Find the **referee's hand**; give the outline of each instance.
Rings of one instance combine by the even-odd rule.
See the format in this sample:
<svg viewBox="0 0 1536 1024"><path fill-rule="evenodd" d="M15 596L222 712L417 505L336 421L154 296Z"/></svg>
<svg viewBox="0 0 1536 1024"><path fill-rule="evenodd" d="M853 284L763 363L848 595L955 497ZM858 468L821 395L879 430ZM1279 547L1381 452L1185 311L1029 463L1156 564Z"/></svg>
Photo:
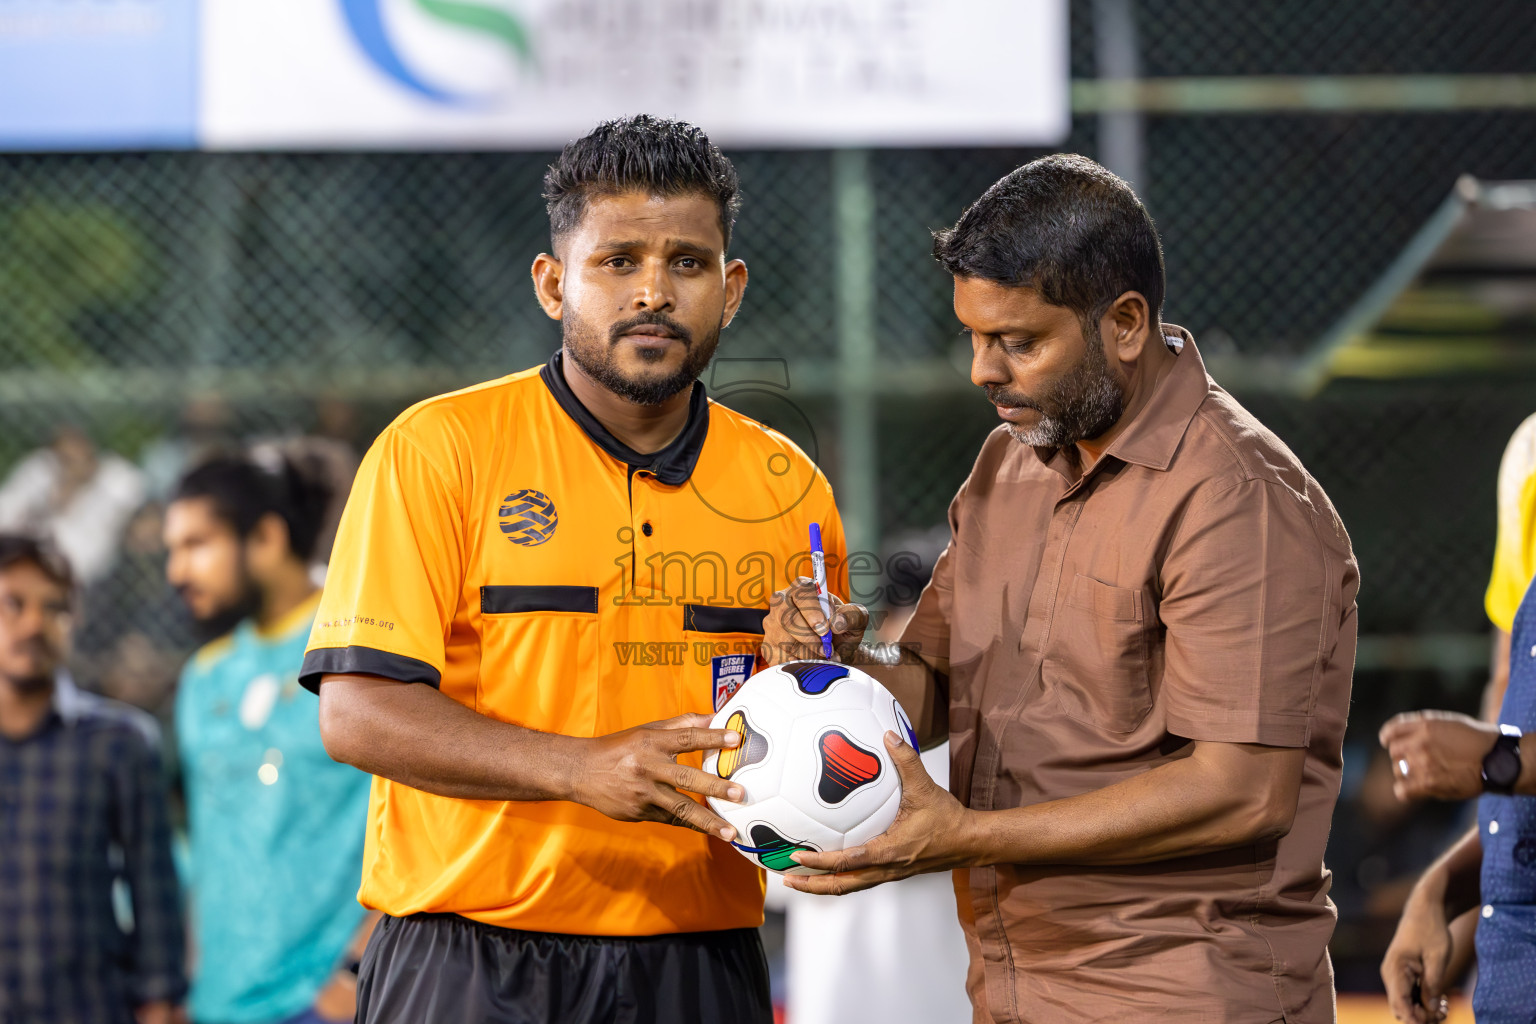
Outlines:
<svg viewBox="0 0 1536 1024"><path fill-rule="evenodd" d="M730 841L736 838L736 830L704 804L687 795L693 793L738 802L745 796L741 786L676 761L680 754L738 746L741 736L735 731L708 728L712 716L704 714L686 714L671 719L640 726L588 740L577 774L572 799L619 821L652 821L687 827Z"/></svg>
<svg viewBox="0 0 1536 1024"><path fill-rule="evenodd" d="M834 594L828 594L831 616L823 615L814 581L801 576L794 584L773 594L764 624L765 633L762 649L763 658L771 665L797 660L825 658L821 637L828 629L832 630L834 652L839 660L850 663L860 644L869 621L869 611L860 604L844 602Z"/></svg>

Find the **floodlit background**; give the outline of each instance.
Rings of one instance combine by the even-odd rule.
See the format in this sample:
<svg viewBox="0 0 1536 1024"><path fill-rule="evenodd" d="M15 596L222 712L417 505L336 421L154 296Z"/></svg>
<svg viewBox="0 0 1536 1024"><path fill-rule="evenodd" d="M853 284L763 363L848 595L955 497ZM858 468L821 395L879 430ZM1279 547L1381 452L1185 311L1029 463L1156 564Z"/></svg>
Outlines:
<svg viewBox="0 0 1536 1024"><path fill-rule="evenodd" d="M1527 0L1053 1L1022 5L1041 28L987 31L994 4L949 4L949 34L925 56L938 68L994 67L947 101L985 106L965 145L896 122L861 133L830 117L797 143L768 103L759 122L733 129L731 105L718 101L697 116L737 162L745 197L733 251L753 274L743 313L724 336L711 393L795 436L831 475L855 546L882 558L906 549L929 559L943 542L944 510L996 416L966 377L969 355L949 306L949 281L929 258L930 235L1010 168L1049 151L1093 155L1133 182L1162 231L1169 277L1165 320L1191 329L1216 378L1291 446L1336 502L1361 561L1360 646L1343 787L1329 853L1340 919L1333 949L1340 991L1378 991L1376 969L1410 881L1468 819L1468 808L1397 806L1373 735L1390 713L1423 706L1475 711L1487 670L1489 625L1481 607L1493 550L1497 460L1513 428L1536 409L1536 184L1536 105L1536 11ZM533 302L526 271L548 239L539 180L561 126L517 132L492 118L472 132L433 129L431 101L400 87L395 114L335 132L308 124L285 143L281 116L264 117L261 93L203 77L204 100L186 98L187 81L162 82L164 119L109 116L106 127L18 115L29 103L14 58L1 74L0 197L0 479L48 446L95 489L80 543L90 580L79 658L82 681L162 712L189 638L161 577L157 501L195 452L234 439L318 437L340 480L379 429L414 399L542 362L559 335ZM189 5L151 0L0 0L0 58L102 14L204 40L236 0L213 0L183 25ZM27 504L24 472L0 487L0 521L57 514ZM406 58L447 68L427 45ZM550 58L546 73L593 73ZM866 12L923 4L845 3Z"/></svg>

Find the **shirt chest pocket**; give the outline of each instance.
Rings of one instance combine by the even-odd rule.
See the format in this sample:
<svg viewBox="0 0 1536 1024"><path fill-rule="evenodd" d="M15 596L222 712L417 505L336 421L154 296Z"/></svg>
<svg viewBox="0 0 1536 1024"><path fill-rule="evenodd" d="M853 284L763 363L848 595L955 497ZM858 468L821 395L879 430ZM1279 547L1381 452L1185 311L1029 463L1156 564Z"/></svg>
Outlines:
<svg viewBox="0 0 1536 1024"><path fill-rule="evenodd" d="M1042 667L1042 680L1063 713L1075 720L1112 733L1132 733L1142 722L1153 705L1149 677L1144 593L1140 590L1114 587L1079 573L1071 582L1063 607L1057 612Z"/></svg>
<svg viewBox="0 0 1536 1024"><path fill-rule="evenodd" d="M481 588L482 659L477 696L478 711L491 717L541 731L582 737L596 735L600 644L597 588L584 586L487 586Z"/></svg>
<svg viewBox="0 0 1536 1024"><path fill-rule="evenodd" d="M754 608L718 607L687 604L683 606L683 636L689 647L687 665L681 679L680 703L686 710L713 713L728 700L754 671L757 652L763 640L766 610Z"/></svg>

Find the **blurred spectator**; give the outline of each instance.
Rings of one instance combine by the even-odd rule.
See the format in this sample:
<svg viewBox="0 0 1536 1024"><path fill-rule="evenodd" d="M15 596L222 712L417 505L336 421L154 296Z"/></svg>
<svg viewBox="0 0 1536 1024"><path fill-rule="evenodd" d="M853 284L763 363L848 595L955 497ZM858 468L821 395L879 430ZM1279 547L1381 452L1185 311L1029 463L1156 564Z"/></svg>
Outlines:
<svg viewBox="0 0 1536 1024"><path fill-rule="evenodd" d="M330 759L320 739L317 702L299 688L298 672L320 594L308 572L328 495L327 488L280 458L270 468L249 457L224 456L197 467L181 481L166 512L167 575L196 619L210 634L225 633L198 652L183 672L177 699L177 730L189 818L191 887L197 962L189 1008L196 1022L290 1022L352 1019L355 998L355 963L373 923L357 902L370 777Z"/></svg>
<svg viewBox="0 0 1536 1024"><path fill-rule="evenodd" d="M1398 1018L1434 1021L1443 1016L1443 993L1460 973L1468 952L1470 924L1476 924L1475 944L1479 971L1473 1006L1478 1021L1529 1021L1536 1002L1536 747L1530 733L1536 733L1536 590L1531 585L1536 569L1536 415L1517 428L1501 460L1498 484L1498 533L1494 565L1485 603L1495 627L1495 645L1482 722L1450 712L1414 712L1394 717L1379 735L1394 770L1394 791L1400 799L1464 800L1479 795L1478 824L1428 869L1413 888L1380 971Z"/></svg>
<svg viewBox="0 0 1536 1024"><path fill-rule="evenodd" d="M76 643L76 665L87 684L103 694L150 711L169 723L171 692L187 652L194 646L189 617L173 591L167 586L164 574L163 507L152 501L135 512L126 529L119 558L108 576L85 593Z"/></svg>
<svg viewBox="0 0 1536 1024"><path fill-rule="evenodd" d="M104 577L112 566L124 526L143 500L145 491L143 476L133 464L115 454L99 452L89 437L78 427L67 425L58 428L50 445L23 457L0 488L0 530L32 531L51 538L67 558L79 582L86 586Z"/></svg>
<svg viewBox="0 0 1536 1024"><path fill-rule="evenodd" d="M146 477L148 494L153 499L164 502L183 474L192 466L219 452L234 448L237 443L233 430L233 414L227 402L218 394L208 393L191 398L181 412L178 425L174 432L147 445L140 454L140 466Z"/></svg>
<svg viewBox="0 0 1536 1024"><path fill-rule="evenodd" d="M61 668L68 645L72 586L68 565L46 545L26 536L0 534L0 884L0 1019L10 1024L163 1024L181 1018L177 1006L187 990L182 970L184 942L155 724L144 712L77 690ZM112 893L118 880L126 884L132 927L120 925Z"/></svg>

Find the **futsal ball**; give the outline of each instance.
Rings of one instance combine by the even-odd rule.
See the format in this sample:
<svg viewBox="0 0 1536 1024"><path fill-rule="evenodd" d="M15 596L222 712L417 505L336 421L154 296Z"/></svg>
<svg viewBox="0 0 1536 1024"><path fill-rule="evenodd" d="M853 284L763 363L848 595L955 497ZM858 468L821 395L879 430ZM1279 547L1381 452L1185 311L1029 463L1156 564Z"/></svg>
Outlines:
<svg viewBox="0 0 1536 1024"><path fill-rule="evenodd" d="M771 871L789 874L820 874L790 859L798 851L832 852L861 845L887 830L897 815L902 791L898 774L882 739L888 730L895 731L916 749L916 736L901 706L884 686L856 668L825 661L799 661L771 667L751 676L716 714L710 727L736 731L742 739L737 747L707 753L702 769L740 785L746 794L740 804L708 797L710 807L737 830L736 848L754 862Z"/></svg>

